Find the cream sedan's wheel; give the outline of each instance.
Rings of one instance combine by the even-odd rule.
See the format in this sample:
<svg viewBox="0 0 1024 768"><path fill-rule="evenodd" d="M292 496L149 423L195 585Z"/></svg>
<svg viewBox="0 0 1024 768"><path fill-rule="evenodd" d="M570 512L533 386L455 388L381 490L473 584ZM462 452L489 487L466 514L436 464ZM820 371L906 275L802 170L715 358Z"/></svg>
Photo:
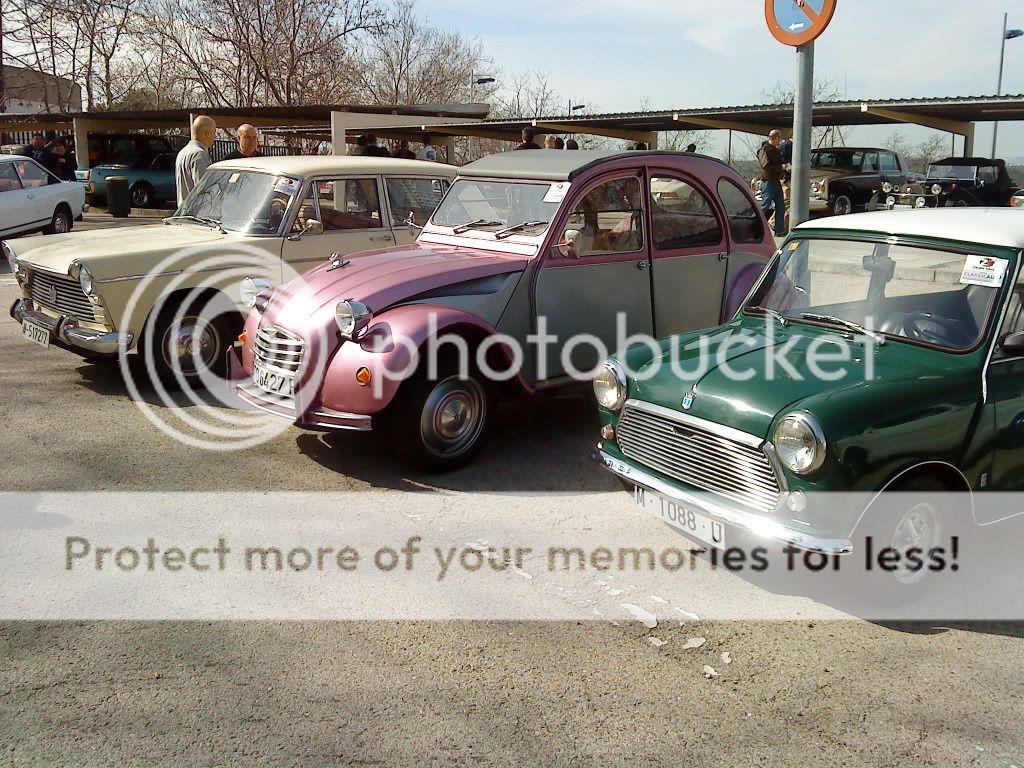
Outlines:
<svg viewBox="0 0 1024 768"><path fill-rule="evenodd" d="M215 324L194 316L182 317L178 324L166 326L159 347L163 360L163 365L170 370L179 371L184 377L192 377L210 369L223 347L223 341Z"/></svg>

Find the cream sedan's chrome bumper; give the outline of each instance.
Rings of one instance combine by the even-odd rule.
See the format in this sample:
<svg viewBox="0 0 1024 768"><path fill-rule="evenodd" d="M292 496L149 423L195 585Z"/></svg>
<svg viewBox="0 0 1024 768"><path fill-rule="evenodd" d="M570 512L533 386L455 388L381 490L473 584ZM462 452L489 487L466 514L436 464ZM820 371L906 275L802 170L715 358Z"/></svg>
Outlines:
<svg viewBox="0 0 1024 768"><path fill-rule="evenodd" d="M787 527L782 523L759 514L716 503L703 496L687 492L607 453L599 443L593 452L593 457L604 467L620 478L682 505L688 505L722 523L746 530L756 536L802 549L830 554L846 554L852 551L852 542L848 539L831 539L815 537L804 532Z"/></svg>
<svg viewBox="0 0 1024 768"><path fill-rule="evenodd" d="M26 320L50 330L52 340L59 345L98 355L116 355L122 348L129 349L133 339L132 333L107 332L99 331L79 326L75 320L67 316L55 318L32 309L28 299L18 299L12 306L10 312L11 317L20 323Z"/></svg>

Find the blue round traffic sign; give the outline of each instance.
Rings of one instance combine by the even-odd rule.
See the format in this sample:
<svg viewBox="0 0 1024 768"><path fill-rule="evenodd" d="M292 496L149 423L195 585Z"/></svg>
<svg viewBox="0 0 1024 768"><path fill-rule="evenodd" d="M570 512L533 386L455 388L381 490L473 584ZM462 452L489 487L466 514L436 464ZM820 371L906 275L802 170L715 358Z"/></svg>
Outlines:
<svg viewBox="0 0 1024 768"><path fill-rule="evenodd" d="M775 38L786 45L799 46L814 40L825 30L835 13L837 0L765 0L765 16L770 30Z"/></svg>

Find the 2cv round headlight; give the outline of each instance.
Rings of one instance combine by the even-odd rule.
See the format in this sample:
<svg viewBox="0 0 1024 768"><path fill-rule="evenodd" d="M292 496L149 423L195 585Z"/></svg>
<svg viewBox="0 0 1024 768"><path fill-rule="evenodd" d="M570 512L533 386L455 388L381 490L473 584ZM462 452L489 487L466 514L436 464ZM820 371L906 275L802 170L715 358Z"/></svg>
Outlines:
<svg viewBox="0 0 1024 768"><path fill-rule="evenodd" d="M363 304L355 300L350 299L339 302L336 308L336 323L342 337L353 340L359 332L369 323L372 315L369 309Z"/></svg>
<svg viewBox="0 0 1024 768"><path fill-rule="evenodd" d="M786 415L781 419L776 428L773 441L776 453L781 463L787 468L797 474L808 474L819 468L824 461L826 450L826 442L821 428L811 415L800 411Z"/></svg>
<svg viewBox="0 0 1024 768"><path fill-rule="evenodd" d="M597 374L593 381L595 397L600 406L611 411L617 411L623 407L627 393L626 377L624 372L619 364L613 361L608 361Z"/></svg>

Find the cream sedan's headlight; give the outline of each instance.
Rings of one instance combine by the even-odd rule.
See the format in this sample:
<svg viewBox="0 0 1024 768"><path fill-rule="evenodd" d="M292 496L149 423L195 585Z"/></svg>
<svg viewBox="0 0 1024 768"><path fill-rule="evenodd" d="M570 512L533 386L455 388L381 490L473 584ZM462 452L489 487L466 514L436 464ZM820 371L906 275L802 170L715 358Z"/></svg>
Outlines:
<svg viewBox="0 0 1024 768"><path fill-rule="evenodd" d="M353 339L371 320L372 314L366 306L357 301L349 299L339 302L336 308L336 323L341 334L344 338Z"/></svg>
<svg viewBox="0 0 1024 768"><path fill-rule="evenodd" d="M825 459L826 444L823 432L813 417L806 413L797 412L786 415L777 425L773 440L773 444L780 462L788 469L798 474L807 474L819 468Z"/></svg>
<svg viewBox="0 0 1024 768"><path fill-rule="evenodd" d="M626 399L627 389L625 373L619 364L614 361L607 361L595 377L593 381L595 396L600 406L611 411L617 411L621 409Z"/></svg>
<svg viewBox="0 0 1024 768"><path fill-rule="evenodd" d="M10 266L12 274L17 274L18 270L18 262L17 257L13 250L6 241L0 241L0 249L7 260Z"/></svg>
<svg viewBox="0 0 1024 768"><path fill-rule="evenodd" d="M94 290L94 280L91 272L86 265L81 264L79 270L79 280L82 291L88 296L96 297Z"/></svg>

